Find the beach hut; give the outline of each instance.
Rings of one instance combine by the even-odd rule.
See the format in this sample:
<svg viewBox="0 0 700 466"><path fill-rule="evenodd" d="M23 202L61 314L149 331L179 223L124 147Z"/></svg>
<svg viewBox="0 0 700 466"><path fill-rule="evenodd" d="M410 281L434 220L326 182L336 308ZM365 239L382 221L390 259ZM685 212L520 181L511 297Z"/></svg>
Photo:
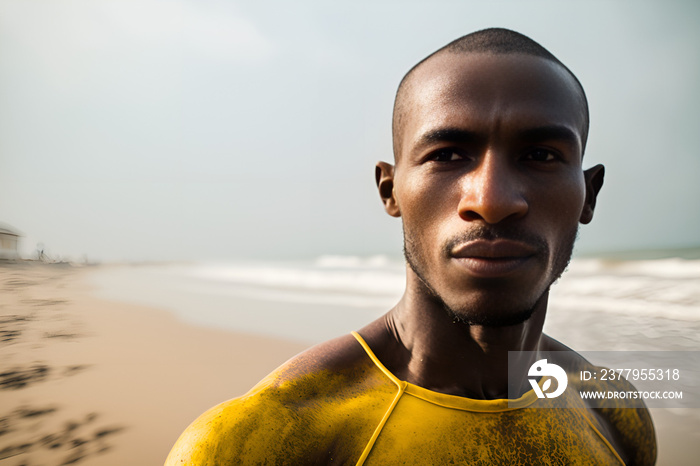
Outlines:
<svg viewBox="0 0 700 466"><path fill-rule="evenodd" d="M15 259L19 258L18 247L18 242L20 235L18 231L6 224L0 223L0 259Z"/></svg>

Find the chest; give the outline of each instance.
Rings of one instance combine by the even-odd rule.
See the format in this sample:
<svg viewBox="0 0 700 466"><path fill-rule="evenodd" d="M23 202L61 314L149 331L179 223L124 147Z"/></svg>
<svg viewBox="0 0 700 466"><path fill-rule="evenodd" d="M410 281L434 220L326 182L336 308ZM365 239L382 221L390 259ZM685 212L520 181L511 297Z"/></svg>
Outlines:
<svg viewBox="0 0 700 466"><path fill-rule="evenodd" d="M620 464L618 457L581 411L573 409L525 409L501 412L491 412L481 413L444 408L410 396L403 396L385 423L371 448L364 464L471 464L475 465L590 464Z"/></svg>

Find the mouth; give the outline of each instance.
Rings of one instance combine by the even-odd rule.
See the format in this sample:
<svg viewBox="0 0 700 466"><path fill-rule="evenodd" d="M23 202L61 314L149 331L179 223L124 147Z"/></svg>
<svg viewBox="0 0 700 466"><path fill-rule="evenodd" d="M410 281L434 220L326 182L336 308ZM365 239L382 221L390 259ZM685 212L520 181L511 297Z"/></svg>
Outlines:
<svg viewBox="0 0 700 466"><path fill-rule="evenodd" d="M468 271L472 276L483 278L495 278L510 275L521 271L537 253L537 249L527 244L518 241L504 239L490 240L477 240L468 242L455 247L451 252L451 258Z"/></svg>

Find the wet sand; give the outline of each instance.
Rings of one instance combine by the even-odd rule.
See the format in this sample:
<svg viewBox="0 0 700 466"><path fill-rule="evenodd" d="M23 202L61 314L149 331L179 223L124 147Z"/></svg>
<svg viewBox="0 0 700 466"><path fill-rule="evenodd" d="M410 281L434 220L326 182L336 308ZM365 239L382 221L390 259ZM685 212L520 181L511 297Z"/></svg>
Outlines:
<svg viewBox="0 0 700 466"><path fill-rule="evenodd" d="M94 269L55 265L16 264L0 266L0 450L0 463L11 465L161 465L180 432L199 414L215 404L243 393L278 365L305 348L303 344L276 339L208 329L184 324L168 311L95 298L88 278ZM700 425L686 412L656 409L652 411L660 446L659 465L692 465L700 456Z"/></svg>

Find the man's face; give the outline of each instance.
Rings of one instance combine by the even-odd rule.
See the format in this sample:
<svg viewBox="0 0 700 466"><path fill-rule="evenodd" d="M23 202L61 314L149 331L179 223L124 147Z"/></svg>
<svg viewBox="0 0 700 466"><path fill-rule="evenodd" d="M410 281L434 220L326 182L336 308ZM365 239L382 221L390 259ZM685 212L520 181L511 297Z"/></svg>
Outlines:
<svg viewBox="0 0 700 466"><path fill-rule="evenodd" d="M546 59L522 55L459 54L443 53L432 58L415 70L407 89L391 198L386 207L390 214L403 217L406 259L426 289L458 317L470 323L488 325L509 325L526 320L535 305L567 266L580 222L590 222L595 195L587 200L587 187L581 163L585 120L581 95L574 81L562 67Z"/></svg>

